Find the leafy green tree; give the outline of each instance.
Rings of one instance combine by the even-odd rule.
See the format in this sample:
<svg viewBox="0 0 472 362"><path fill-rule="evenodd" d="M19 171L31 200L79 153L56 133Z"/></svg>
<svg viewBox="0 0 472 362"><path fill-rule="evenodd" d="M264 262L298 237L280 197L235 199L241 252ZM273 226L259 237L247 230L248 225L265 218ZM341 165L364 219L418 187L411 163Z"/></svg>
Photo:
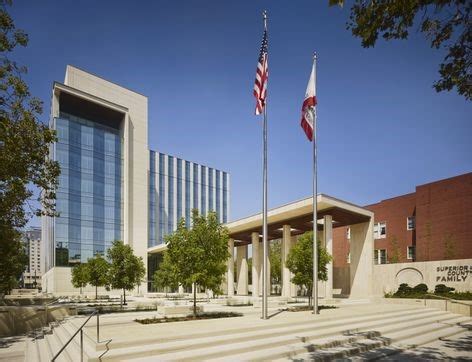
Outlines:
<svg viewBox="0 0 472 362"><path fill-rule="evenodd" d="M282 260L282 245L281 240L277 240L270 243L269 251L270 269L270 276L272 285L280 286L281 284L282 263L281 258Z"/></svg>
<svg viewBox="0 0 472 362"><path fill-rule="evenodd" d="M86 265L88 270L88 281L90 285L95 286L95 299L98 299L98 287L108 285L108 271L110 266L108 262L98 253L94 258L89 259Z"/></svg>
<svg viewBox="0 0 472 362"><path fill-rule="evenodd" d="M407 39L412 29L418 24L418 31L422 32L430 43L431 48L438 49L442 48L446 49L446 55L439 67L440 79L433 85L437 92L456 88L458 93L468 100L472 100L472 18L471 14L472 8L471 2L466 0L356 0L351 9L350 19L346 27L351 30L353 35L361 39L363 47L374 47L380 35L387 41L394 39ZM329 0L330 5L343 5L344 0Z"/></svg>
<svg viewBox="0 0 472 362"><path fill-rule="evenodd" d="M78 264L72 268L72 285L76 288L80 288L80 294L82 294L82 288L84 288L89 282L89 271L86 263L81 263L83 264Z"/></svg>
<svg viewBox="0 0 472 362"><path fill-rule="evenodd" d="M2 238L0 241L0 294L5 295L18 285L18 281L25 268L25 266L28 262L28 257L25 251L24 245L21 240L21 232L11 228L6 228L1 232Z"/></svg>
<svg viewBox="0 0 472 362"><path fill-rule="evenodd" d="M107 256L110 261L109 274L109 282L111 287L115 289L123 289L123 300L126 305L126 290L131 290L140 284L145 275L145 266L142 258L134 255L132 249L129 245L125 245L122 241L115 240L113 243L111 248L107 250Z"/></svg>
<svg viewBox="0 0 472 362"><path fill-rule="evenodd" d="M198 214L198 210L193 210L192 215L192 228L187 230L184 219L180 220L176 231L166 237L167 247L167 254L170 262L175 269L175 274L177 281L185 287L189 287L195 283L193 298L193 311L195 317L196 315L196 292L197 286L212 290L216 295L221 293L220 287L223 280L223 276L226 270L226 262L229 257L228 246L228 230L219 223L216 213L211 211L206 217Z"/></svg>
<svg viewBox="0 0 472 362"><path fill-rule="evenodd" d="M269 249L270 271L270 277L272 284L280 285L282 281L282 240L275 240L268 245L270 245Z"/></svg>
<svg viewBox="0 0 472 362"><path fill-rule="evenodd" d="M313 232L306 232L299 238L288 254L286 264L288 268L294 275L292 281L295 285L307 287L309 304L311 305L313 282ZM317 243L318 253L318 279L322 281L327 281L327 269L326 265L333 259L327 252L325 248L321 247L319 239Z"/></svg>
<svg viewBox="0 0 472 362"><path fill-rule="evenodd" d="M177 273L176 272L175 267L172 263L166 251L163 254L163 259L159 266L159 269L154 273L153 278L153 282L156 287L165 289L166 293L168 289L177 289L178 287Z"/></svg>
<svg viewBox="0 0 472 362"><path fill-rule="evenodd" d="M12 267L0 268L0 280L4 281L5 291L15 286L19 269L24 269L28 260L21 255L25 252L19 246L19 238L15 231L25 226L28 220L34 215L49 215L54 214L55 192L59 170L58 164L47 159L50 144L55 141L55 132L49 129L47 125L40 122L37 117L42 113L42 104L38 99L31 96L27 84L21 77L27 72L27 68L19 65L11 59L12 52L19 46L24 48L28 43L28 36L24 31L16 28L7 8L12 2L7 0L0 0L0 241L2 245L0 249L0 259L5 263L10 263ZM39 206L36 201L43 203L43 211ZM34 187L38 188L40 192L35 195Z"/></svg>

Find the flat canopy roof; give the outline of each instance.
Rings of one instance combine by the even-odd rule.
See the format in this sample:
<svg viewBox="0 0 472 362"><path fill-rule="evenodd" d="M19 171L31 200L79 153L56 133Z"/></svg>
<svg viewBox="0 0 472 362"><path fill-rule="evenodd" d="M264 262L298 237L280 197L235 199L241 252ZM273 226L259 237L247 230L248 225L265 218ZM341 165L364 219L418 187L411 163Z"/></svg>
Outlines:
<svg viewBox="0 0 472 362"><path fill-rule="evenodd" d="M309 197L295 202L278 207L268 211L268 240L281 238L283 225L290 225L292 235L298 235L313 229L313 198ZM361 223L369 221L373 216L372 212L364 208L335 198L324 194L317 194L317 211L318 225L325 215L331 215L333 218L333 228ZM251 243L251 235L254 231L262 235L262 213L254 215L228 223L226 226L229 230L230 237L235 240L235 245L243 245Z"/></svg>

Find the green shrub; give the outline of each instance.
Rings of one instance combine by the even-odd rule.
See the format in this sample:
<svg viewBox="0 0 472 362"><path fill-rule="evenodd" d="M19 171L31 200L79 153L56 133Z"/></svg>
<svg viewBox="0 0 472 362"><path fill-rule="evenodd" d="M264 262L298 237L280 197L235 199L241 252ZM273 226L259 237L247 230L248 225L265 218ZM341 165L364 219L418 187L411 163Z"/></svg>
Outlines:
<svg viewBox="0 0 472 362"><path fill-rule="evenodd" d="M428 286L426 285L427 284L421 283L417 285L413 288L413 291L417 293L421 293L424 294L428 292Z"/></svg>
<svg viewBox="0 0 472 362"><path fill-rule="evenodd" d="M455 290L455 288L449 287L443 284L439 284L435 286L434 294L447 294Z"/></svg>
<svg viewBox="0 0 472 362"><path fill-rule="evenodd" d="M405 283L401 283L399 287L397 291L397 292L394 293L394 296L401 297L406 296L412 293L413 289Z"/></svg>

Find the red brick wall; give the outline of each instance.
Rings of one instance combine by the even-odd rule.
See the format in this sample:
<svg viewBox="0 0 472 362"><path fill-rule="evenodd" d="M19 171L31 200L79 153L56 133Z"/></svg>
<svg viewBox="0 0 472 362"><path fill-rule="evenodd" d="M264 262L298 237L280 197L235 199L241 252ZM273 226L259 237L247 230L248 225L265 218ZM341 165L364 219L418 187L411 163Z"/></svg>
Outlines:
<svg viewBox="0 0 472 362"><path fill-rule="evenodd" d="M407 259L407 246L416 245L416 261L428 261L450 259L472 258L472 173L462 175L416 187L416 192L385 200L365 207L375 213L375 222L385 221L387 225L386 239L374 239L374 249L387 249L387 258L390 263L396 249L398 250L399 262L413 261ZM346 259L349 251L349 242L346 237L346 227L341 227L333 230L333 260L334 267L347 267ZM416 216L416 229L412 231L407 230L407 216Z"/></svg>
<svg viewBox="0 0 472 362"><path fill-rule="evenodd" d="M407 230L407 218L415 215L416 195L413 193L381 201L376 204L364 206L374 213L375 222L386 222L386 237L381 239L374 239L374 249L387 249L387 262L392 262L396 258L398 262L403 262L414 261L407 259L407 246L414 246L415 236L415 230Z"/></svg>
<svg viewBox="0 0 472 362"><path fill-rule="evenodd" d="M472 173L463 175L416 187L417 203L417 261L472 258Z"/></svg>

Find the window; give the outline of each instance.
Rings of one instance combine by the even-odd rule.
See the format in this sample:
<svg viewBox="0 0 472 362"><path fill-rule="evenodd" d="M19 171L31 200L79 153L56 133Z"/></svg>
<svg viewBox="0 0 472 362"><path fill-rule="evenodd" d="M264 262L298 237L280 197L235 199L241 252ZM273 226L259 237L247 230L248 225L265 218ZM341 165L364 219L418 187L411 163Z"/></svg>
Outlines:
<svg viewBox="0 0 472 362"><path fill-rule="evenodd" d="M374 239L377 239L386 238L386 222L377 222L379 223L374 223Z"/></svg>
<svg viewBox="0 0 472 362"><path fill-rule="evenodd" d="M410 216L412 217L407 217L407 230L414 230L415 228L415 216Z"/></svg>
<svg viewBox="0 0 472 362"><path fill-rule="evenodd" d="M413 260L414 262L415 258L415 246L408 246L407 249L407 259L409 260Z"/></svg>
<svg viewBox="0 0 472 362"><path fill-rule="evenodd" d="M347 227L346 232L346 237L349 241L351 237L350 228L351 227Z"/></svg>
<svg viewBox="0 0 472 362"><path fill-rule="evenodd" d="M351 257L350 252L348 252L347 257L346 263L347 262L349 265L351 262Z"/></svg>
<svg viewBox="0 0 472 362"><path fill-rule="evenodd" d="M374 252L374 264L387 264L387 250L385 249L375 249Z"/></svg>

